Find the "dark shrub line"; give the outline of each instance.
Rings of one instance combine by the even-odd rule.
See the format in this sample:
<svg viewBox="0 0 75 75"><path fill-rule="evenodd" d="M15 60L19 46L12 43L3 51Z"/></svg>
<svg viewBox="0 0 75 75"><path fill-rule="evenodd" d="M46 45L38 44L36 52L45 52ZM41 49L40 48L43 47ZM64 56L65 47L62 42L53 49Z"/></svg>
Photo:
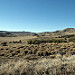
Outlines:
<svg viewBox="0 0 75 75"><path fill-rule="evenodd" d="M29 45L30 44L34 44L47 43L66 43L68 41L61 39L56 39L48 40L50 39L45 40L41 39L42 40L29 40L27 41Z"/></svg>

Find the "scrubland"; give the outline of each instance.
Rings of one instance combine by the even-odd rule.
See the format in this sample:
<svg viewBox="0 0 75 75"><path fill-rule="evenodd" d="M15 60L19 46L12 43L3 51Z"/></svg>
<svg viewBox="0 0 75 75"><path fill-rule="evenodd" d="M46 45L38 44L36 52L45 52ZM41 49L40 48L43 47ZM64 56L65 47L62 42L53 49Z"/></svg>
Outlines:
<svg viewBox="0 0 75 75"><path fill-rule="evenodd" d="M48 39L48 41L46 38L42 40L35 40L38 38L34 37L19 37L21 38L17 37L18 38L14 37L9 37L5 38L7 37L2 38L4 37L0 38L0 75L75 75L75 47L74 38L68 39L68 40L63 38L63 40L58 38L55 39L57 40L52 39ZM11 39L8 39L9 38Z"/></svg>
<svg viewBox="0 0 75 75"><path fill-rule="evenodd" d="M16 47L10 46L12 47L8 46L1 46L0 49L0 57L12 57L10 58L17 57L25 57L29 55L32 55L30 56L35 55L36 57L39 56L43 56L44 57L49 56L47 57L54 56L55 58L56 54L60 54L61 56L65 55L66 56L74 55L75 53L75 44L73 43L42 43L40 44L28 44L24 46L25 45L21 46L21 45Z"/></svg>

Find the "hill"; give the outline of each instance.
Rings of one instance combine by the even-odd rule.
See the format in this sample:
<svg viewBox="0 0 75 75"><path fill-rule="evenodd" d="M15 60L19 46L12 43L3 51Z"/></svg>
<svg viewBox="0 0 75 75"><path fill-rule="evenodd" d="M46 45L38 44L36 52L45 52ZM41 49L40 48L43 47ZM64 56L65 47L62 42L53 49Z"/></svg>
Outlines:
<svg viewBox="0 0 75 75"><path fill-rule="evenodd" d="M67 28L63 30L59 30L52 32L43 32L38 34L41 36L51 36L58 37L65 36L69 35L67 36L71 35L75 35L75 28Z"/></svg>
<svg viewBox="0 0 75 75"><path fill-rule="evenodd" d="M63 30L59 30L52 32L45 32L39 33L27 32L24 31L20 32L10 32L4 31L0 31L0 37L7 37L20 36L31 36L29 35L36 36L37 35L42 36L46 36L59 37L71 37L75 36L75 28L67 28Z"/></svg>
<svg viewBox="0 0 75 75"><path fill-rule="evenodd" d="M4 31L0 31L0 37L10 37L23 36L27 36L34 35L32 36L38 35L36 33L28 32L10 32Z"/></svg>

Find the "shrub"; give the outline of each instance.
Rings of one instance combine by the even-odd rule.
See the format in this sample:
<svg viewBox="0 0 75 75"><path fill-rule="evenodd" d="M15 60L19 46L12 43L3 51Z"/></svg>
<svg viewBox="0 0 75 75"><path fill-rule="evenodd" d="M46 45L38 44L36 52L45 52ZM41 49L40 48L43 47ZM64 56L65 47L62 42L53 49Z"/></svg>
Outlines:
<svg viewBox="0 0 75 75"><path fill-rule="evenodd" d="M19 39L18 43L22 43L21 39L20 41Z"/></svg>
<svg viewBox="0 0 75 75"><path fill-rule="evenodd" d="M70 37L69 42L75 42L75 38L71 38Z"/></svg>
<svg viewBox="0 0 75 75"><path fill-rule="evenodd" d="M32 40L30 40L26 42L29 44L32 44Z"/></svg>
<svg viewBox="0 0 75 75"><path fill-rule="evenodd" d="M22 41L20 40L18 41L8 42L11 43L22 43Z"/></svg>
<svg viewBox="0 0 75 75"><path fill-rule="evenodd" d="M2 46L7 46L7 42L2 42L4 43L1 43Z"/></svg>
<svg viewBox="0 0 75 75"><path fill-rule="evenodd" d="M20 47L17 48L19 49L24 48L24 46L20 46Z"/></svg>
<svg viewBox="0 0 75 75"><path fill-rule="evenodd" d="M47 43L66 43L67 41L63 39L42 39L38 40L29 40L27 41L29 45L30 44L34 44Z"/></svg>
<svg viewBox="0 0 75 75"><path fill-rule="evenodd" d="M36 55L40 56L44 56L43 52L41 51L37 51Z"/></svg>
<svg viewBox="0 0 75 75"><path fill-rule="evenodd" d="M0 56L4 56L4 53L3 53L1 54L0 55Z"/></svg>
<svg viewBox="0 0 75 75"><path fill-rule="evenodd" d="M12 56L15 56L17 54L14 52L13 51Z"/></svg>
<svg viewBox="0 0 75 75"><path fill-rule="evenodd" d="M28 55L28 50L24 51L25 56L27 53Z"/></svg>
<svg viewBox="0 0 75 75"><path fill-rule="evenodd" d="M36 49L35 49L31 51L33 52L31 53L36 54L38 50Z"/></svg>
<svg viewBox="0 0 75 75"><path fill-rule="evenodd" d="M0 50L4 50L4 48L1 48Z"/></svg>
<svg viewBox="0 0 75 75"><path fill-rule="evenodd" d="M50 54L50 52L48 51L37 51L36 55L41 56L49 56Z"/></svg>

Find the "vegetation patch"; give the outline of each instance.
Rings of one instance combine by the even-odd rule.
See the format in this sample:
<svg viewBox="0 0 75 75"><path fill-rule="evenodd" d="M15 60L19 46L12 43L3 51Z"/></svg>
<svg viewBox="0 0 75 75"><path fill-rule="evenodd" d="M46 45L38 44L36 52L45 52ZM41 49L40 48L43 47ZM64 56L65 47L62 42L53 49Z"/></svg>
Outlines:
<svg viewBox="0 0 75 75"><path fill-rule="evenodd" d="M75 38L71 38L70 37L69 42L75 42Z"/></svg>
<svg viewBox="0 0 75 75"><path fill-rule="evenodd" d="M27 41L29 45L30 44L34 44L47 43L66 43L67 41L63 39L49 39L51 40L47 39L46 40L44 39L39 39L41 40L37 39L39 40L29 40Z"/></svg>
<svg viewBox="0 0 75 75"><path fill-rule="evenodd" d="M7 42L2 42L4 43L1 43L2 46L7 46Z"/></svg>

